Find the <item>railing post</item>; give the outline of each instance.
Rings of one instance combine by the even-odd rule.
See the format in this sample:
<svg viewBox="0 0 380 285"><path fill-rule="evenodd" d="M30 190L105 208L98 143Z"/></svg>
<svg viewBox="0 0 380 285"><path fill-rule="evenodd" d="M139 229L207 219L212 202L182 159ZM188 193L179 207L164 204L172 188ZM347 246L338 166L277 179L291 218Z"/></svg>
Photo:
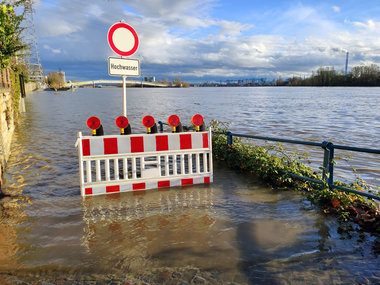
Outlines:
<svg viewBox="0 0 380 285"><path fill-rule="evenodd" d="M226 134L227 136L227 142L228 146L232 146L233 142L233 138L232 133L228 131Z"/></svg>
<svg viewBox="0 0 380 285"><path fill-rule="evenodd" d="M333 185L333 181L334 159L334 147L333 143L325 141L322 143L322 147L324 150L324 154L323 171L323 175L322 177L324 181L325 179L330 188L331 189Z"/></svg>

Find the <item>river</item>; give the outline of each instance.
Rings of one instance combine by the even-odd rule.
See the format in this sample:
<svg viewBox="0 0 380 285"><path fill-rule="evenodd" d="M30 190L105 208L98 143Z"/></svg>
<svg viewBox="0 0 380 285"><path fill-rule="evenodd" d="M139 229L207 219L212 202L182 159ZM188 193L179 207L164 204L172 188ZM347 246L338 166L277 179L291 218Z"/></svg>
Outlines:
<svg viewBox="0 0 380 285"><path fill-rule="evenodd" d="M101 119L105 134L116 134L115 118L122 114L122 90L118 88L81 88L74 92L36 92L26 98L27 112L22 117L15 135L5 177L4 192L11 196L1 199L0 248L0 281L11 282L12 278L29 281L42 279L51 282L66 280L99 281L138 284L136 280L147 283L184 284L192 283L233 284L378 284L380 280L380 257L375 253L374 238L366 234L341 235L337 233L338 225L335 218L325 216L296 193L275 191L249 176L231 171L215 161L214 168L214 183L167 190L101 196L81 199L79 186L77 151L74 146L78 130L89 136L90 131L86 126L86 118L95 115ZM177 89L127 88L128 117L134 133L145 132L140 119L148 114L164 122L170 114L177 114L185 125L189 125L192 114L201 113L208 124L212 120L232 123L231 130L251 134L322 142L326 140L339 144L378 149L380 141L380 88L286 88L262 87L256 88L197 88ZM380 185L380 158L374 155L350 154L354 160L338 160L336 179L351 181L356 179L350 168L355 167L359 176L374 185ZM310 153L311 165L318 169L323 159L322 150L306 149Z"/></svg>

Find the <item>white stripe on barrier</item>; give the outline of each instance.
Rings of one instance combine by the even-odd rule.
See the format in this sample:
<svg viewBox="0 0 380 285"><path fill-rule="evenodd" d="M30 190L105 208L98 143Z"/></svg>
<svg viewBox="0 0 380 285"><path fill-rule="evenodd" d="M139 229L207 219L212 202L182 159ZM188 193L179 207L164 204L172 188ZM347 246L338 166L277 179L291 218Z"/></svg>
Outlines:
<svg viewBox="0 0 380 285"><path fill-rule="evenodd" d="M78 132L78 148L81 191L82 196L150 189L156 188L188 185L213 182L212 164L211 129L207 132L198 132L180 133L118 136L90 136L84 137Z"/></svg>
<svg viewBox="0 0 380 285"><path fill-rule="evenodd" d="M157 189L171 187L180 186L184 186L198 184L203 184L212 183L213 179L212 176L200 176L200 177L176 179L170 179L155 181L138 182L132 183L133 182L128 183L107 185L99 185L93 184L90 188L90 186L84 188L84 195L87 196L112 193L127 192L138 191L152 189Z"/></svg>

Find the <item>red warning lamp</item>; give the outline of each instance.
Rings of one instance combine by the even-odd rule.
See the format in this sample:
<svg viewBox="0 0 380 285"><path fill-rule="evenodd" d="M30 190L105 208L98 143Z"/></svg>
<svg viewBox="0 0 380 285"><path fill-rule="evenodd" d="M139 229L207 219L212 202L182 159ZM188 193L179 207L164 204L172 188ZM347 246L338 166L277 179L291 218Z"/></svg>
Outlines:
<svg viewBox="0 0 380 285"><path fill-rule="evenodd" d="M194 115L191 119L192 124L195 126L197 132L198 131L200 130L200 126L203 124L204 120L202 115L198 114Z"/></svg>
<svg viewBox="0 0 380 285"><path fill-rule="evenodd" d="M180 123L180 118L176 115L171 115L170 117L169 115L168 122L169 126L173 127L172 128L172 131L173 133L176 132L176 128Z"/></svg>
<svg viewBox="0 0 380 285"><path fill-rule="evenodd" d="M101 126L101 122L100 119L94 116L87 118L87 125L92 131L92 135L96 135L96 130Z"/></svg>
<svg viewBox="0 0 380 285"><path fill-rule="evenodd" d="M128 121L127 117L123 116L120 116L116 118L115 122L116 126L120 129L120 134L124 134L124 129L128 127L129 123L129 119Z"/></svg>
<svg viewBox="0 0 380 285"><path fill-rule="evenodd" d="M143 125L147 128L147 133L151 133L151 128L154 126L155 122L154 118L152 116L148 115L144 117L142 121Z"/></svg>

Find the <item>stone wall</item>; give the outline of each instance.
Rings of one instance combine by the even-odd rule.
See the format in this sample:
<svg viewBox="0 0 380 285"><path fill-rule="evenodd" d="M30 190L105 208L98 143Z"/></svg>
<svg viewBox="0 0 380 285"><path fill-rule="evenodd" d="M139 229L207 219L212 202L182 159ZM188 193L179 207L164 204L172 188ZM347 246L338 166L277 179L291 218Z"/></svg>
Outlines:
<svg viewBox="0 0 380 285"><path fill-rule="evenodd" d="M13 133L15 128L14 113L13 100L11 90L10 88L0 88L0 131L1 135L0 136L0 151L1 155L0 159L3 160L7 160L9 156L9 152ZM3 165L4 162L5 161L1 161Z"/></svg>
<svg viewBox="0 0 380 285"><path fill-rule="evenodd" d="M38 83L34 82L29 82L25 84L25 91L27 95L38 89Z"/></svg>
<svg viewBox="0 0 380 285"><path fill-rule="evenodd" d="M2 172L10 155L11 144L13 135L17 121L17 116L15 116L20 110L14 110L15 102L13 101L12 82L11 78L12 74L10 68L6 68L0 71L0 191L1 189L1 182ZM25 90L26 94L30 94L30 93L38 88L38 84L34 82L30 82L25 84ZM22 108L22 104L18 104L20 109Z"/></svg>
<svg viewBox="0 0 380 285"><path fill-rule="evenodd" d="M0 87L0 185L1 183L1 173L9 157L13 133L14 133L15 125L14 111L12 94L10 88L4 88Z"/></svg>
<svg viewBox="0 0 380 285"><path fill-rule="evenodd" d="M11 88L5 88L0 86L0 164L3 165L7 160L11 152L9 152L13 134L15 127L16 123L15 118L15 114L13 100ZM26 94L30 94L33 91L37 89L38 85L34 82L30 82L25 84L25 88ZM20 108L21 110L21 103Z"/></svg>

